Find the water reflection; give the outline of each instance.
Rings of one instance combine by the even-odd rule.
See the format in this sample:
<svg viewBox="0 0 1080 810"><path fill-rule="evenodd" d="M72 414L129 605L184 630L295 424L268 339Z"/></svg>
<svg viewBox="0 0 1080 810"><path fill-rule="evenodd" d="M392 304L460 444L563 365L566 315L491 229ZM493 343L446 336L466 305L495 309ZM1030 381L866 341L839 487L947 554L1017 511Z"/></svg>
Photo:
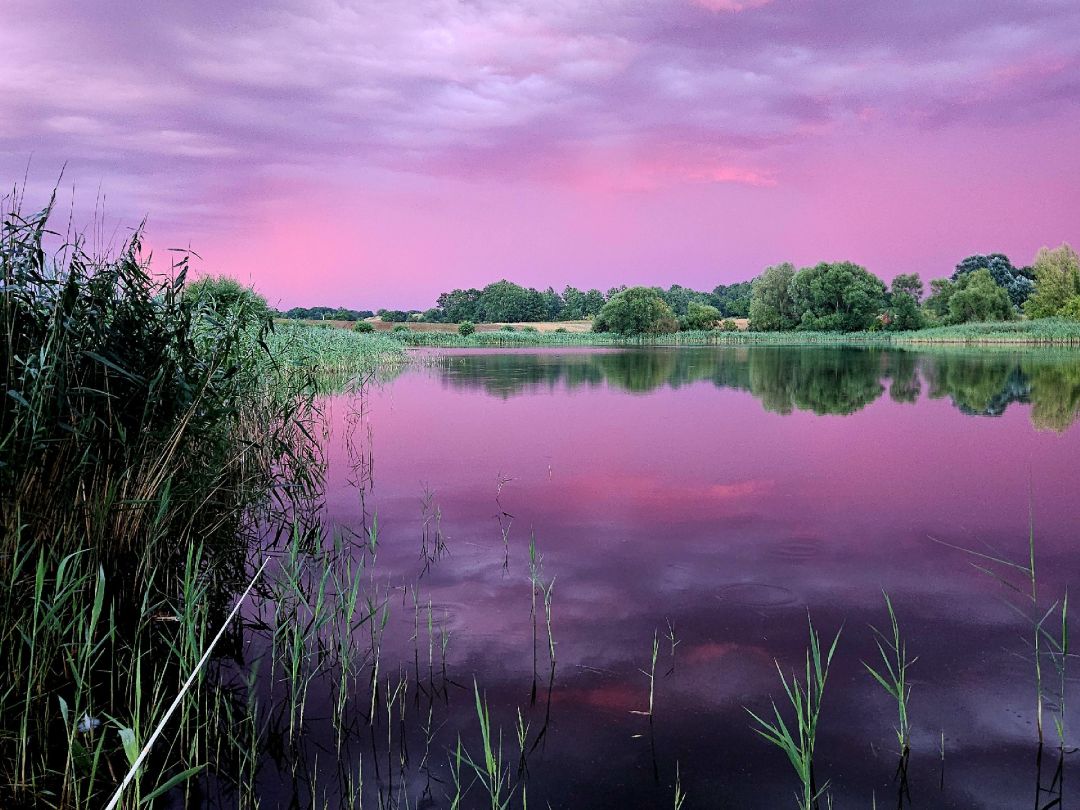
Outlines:
<svg viewBox="0 0 1080 810"><path fill-rule="evenodd" d="M1048 350L1010 351L944 349L930 351L872 348L800 348L763 346L730 348L707 347L697 348L555 352L447 353L439 356L432 366L448 386L479 389L503 399L543 390L607 387L638 394L703 382L753 394L767 411L784 415L803 410L819 415L856 413L885 394L896 403L915 403L926 388L930 398L947 398L960 412L974 416L1001 416L1012 403L1031 404L1031 420L1037 428L1064 432L1080 415L1080 353Z"/></svg>
<svg viewBox="0 0 1080 810"><path fill-rule="evenodd" d="M807 610L825 637L844 627L823 710L815 767L839 807L901 806L936 810L1061 805L1077 761L1053 746L1036 758L1032 661L1005 587L971 567L969 557L926 536L1022 561L1027 548L1028 506L1035 506L1041 612L1062 596L1080 568L1076 544L1075 467L1080 431L1038 432L1030 424L1064 431L1077 415L1077 359L1067 354L756 348L637 351L454 352L431 355L364 399L340 394L326 404L327 485L319 535L266 543L278 560L266 599L246 614L245 657L267 675L236 680L258 694L254 722L266 754L235 780L245 807L449 807L458 791L453 759L459 741L474 758L483 754L473 683L485 701L516 789L512 806L560 807L672 807L676 771L690 807L793 807L794 775L785 757L753 734L744 707L768 713L770 698L783 699L774 660L790 671L805 661ZM898 765L895 707L862 667L878 655L870 625L887 626L881 590L891 594L913 658L912 749ZM462 808L491 807L480 782L465 769ZM1080 730L1080 703L1070 699L1065 725L1070 746ZM294 654L290 639L298 627L312 638ZM288 698L296 688L307 706L294 716ZM206 806L237 806L231 793ZM849 419L816 419L812 414L857 414ZM320 625L314 605L332 603Z"/></svg>

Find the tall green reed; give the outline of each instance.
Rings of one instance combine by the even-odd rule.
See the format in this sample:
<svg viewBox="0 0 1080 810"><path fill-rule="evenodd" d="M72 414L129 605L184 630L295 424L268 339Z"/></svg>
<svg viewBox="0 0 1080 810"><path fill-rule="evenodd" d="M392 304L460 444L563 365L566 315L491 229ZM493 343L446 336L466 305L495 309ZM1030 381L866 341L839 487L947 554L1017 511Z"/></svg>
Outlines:
<svg viewBox="0 0 1080 810"><path fill-rule="evenodd" d="M802 785L797 797L800 810L811 810L818 806L820 798L827 790L828 782L818 786L814 770L814 758L818 725L829 668L842 631L837 632L823 659L819 636L808 614L809 644L806 654L804 678L801 682L795 672L788 678L780 667L779 662L775 662L786 697L795 714L794 723L789 728L774 700L772 706L775 721L766 720L749 709L745 709L756 724L754 730L759 736L785 752Z"/></svg>

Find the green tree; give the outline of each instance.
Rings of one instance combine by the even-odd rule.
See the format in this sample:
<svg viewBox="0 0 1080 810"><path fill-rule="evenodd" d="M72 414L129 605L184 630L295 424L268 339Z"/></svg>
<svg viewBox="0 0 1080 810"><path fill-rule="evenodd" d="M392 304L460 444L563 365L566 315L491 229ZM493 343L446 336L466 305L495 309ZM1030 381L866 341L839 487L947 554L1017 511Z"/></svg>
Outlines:
<svg viewBox="0 0 1080 810"><path fill-rule="evenodd" d="M921 302L924 290L923 283L918 273L913 273L909 274L899 274L891 281L890 290L892 295L906 294L912 297L917 303Z"/></svg>
<svg viewBox="0 0 1080 810"><path fill-rule="evenodd" d="M925 324L925 319L919 305L923 292L923 284L917 272L912 274L900 274L894 277L890 286L889 304L883 319L885 327L893 331L902 331L922 328Z"/></svg>
<svg viewBox="0 0 1080 810"><path fill-rule="evenodd" d="M597 315L601 311L607 300L604 295L600 290L594 288L589 290L585 293L584 310L584 316L589 317Z"/></svg>
<svg viewBox="0 0 1080 810"><path fill-rule="evenodd" d="M721 316L720 311L715 307L699 303L695 301L689 301L687 313L679 319L680 330L698 330L702 331L715 329Z"/></svg>
<svg viewBox="0 0 1080 810"><path fill-rule="evenodd" d="M759 331L778 331L794 329L797 324L789 288L795 273L794 266L788 262L769 267L757 278L753 281L751 301L749 308L750 328Z"/></svg>
<svg viewBox="0 0 1080 810"><path fill-rule="evenodd" d="M799 319L798 329L830 331L857 331L869 329L876 321L884 303L886 288L883 282L864 268L851 262L822 263L810 268L804 268L794 275L790 283L789 292L793 309Z"/></svg>
<svg viewBox="0 0 1080 810"><path fill-rule="evenodd" d="M564 289L562 295L563 303L563 307L561 315L563 319L574 320L586 318L585 295L580 289L567 285Z"/></svg>
<svg viewBox="0 0 1080 810"><path fill-rule="evenodd" d="M724 317L733 318L741 318L749 316L753 292L753 281L746 281L728 285L719 285L713 289L714 304L720 311Z"/></svg>
<svg viewBox="0 0 1080 810"><path fill-rule="evenodd" d="M982 269L988 270L994 281L1007 292L1013 305L1019 307L1023 305L1034 289L1032 268L1015 268L1005 254L996 253L987 255L977 254L967 257L957 264L951 280L957 281L966 274Z"/></svg>
<svg viewBox="0 0 1080 810"><path fill-rule="evenodd" d="M448 323L459 323L463 321L477 321L482 319L482 313L480 307L480 290L472 288L466 290L458 289L439 295L436 302L436 308L441 312L440 321Z"/></svg>
<svg viewBox="0 0 1080 810"><path fill-rule="evenodd" d="M996 284L988 269L982 269L963 275L956 283L948 302L949 322L956 324L972 321L998 321L1011 320L1013 316L1012 303L1006 291Z"/></svg>
<svg viewBox="0 0 1080 810"><path fill-rule="evenodd" d="M373 325L369 322L365 320L360 320L355 322L352 330L358 333L370 333L374 331Z"/></svg>
<svg viewBox="0 0 1080 810"><path fill-rule="evenodd" d="M924 311L932 323L947 323L949 318L949 302L956 289L956 284L948 278L932 279L930 285L931 292L924 305Z"/></svg>
<svg viewBox="0 0 1080 810"><path fill-rule="evenodd" d="M479 302L482 320L489 322L524 322L545 320L547 311L543 295L535 289L526 288L503 279L488 285L481 290Z"/></svg>
<svg viewBox="0 0 1080 810"><path fill-rule="evenodd" d="M1080 295L1074 295L1068 299L1058 313L1059 316L1073 320L1080 320Z"/></svg>
<svg viewBox="0 0 1080 810"><path fill-rule="evenodd" d="M607 302L597 317L593 331L613 331L624 335L641 334L657 334L670 333L677 330L677 323L670 307L663 299L656 289L644 287L633 287L617 293Z"/></svg>
<svg viewBox="0 0 1080 810"><path fill-rule="evenodd" d="M471 321L465 320L458 325L458 331L461 336L467 337L475 332L475 326Z"/></svg>
<svg viewBox="0 0 1080 810"><path fill-rule="evenodd" d="M1034 261L1035 289L1024 305L1025 313L1032 318L1050 317L1059 314L1073 296L1080 295L1080 259L1075 251L1066 242L1057 248L1051 249L1044 247L1038 251Z"/></svg>
<svg viewBox="0 0 1080 810"><path fill-rule="evenodd" d="M550 285L547 289L540 293L545 315L544 320L551 321L559 320L564 306L564 300Z"/></svg>

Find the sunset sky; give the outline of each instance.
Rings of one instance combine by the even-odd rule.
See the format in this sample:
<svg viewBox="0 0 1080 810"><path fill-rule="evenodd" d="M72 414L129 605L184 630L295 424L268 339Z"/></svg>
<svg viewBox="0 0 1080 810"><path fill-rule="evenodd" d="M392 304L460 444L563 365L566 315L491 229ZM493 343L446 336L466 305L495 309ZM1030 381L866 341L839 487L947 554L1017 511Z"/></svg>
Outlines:
<svg viewBox="0 0 1080 810"><path fill-rule="evenodd" d="M1040 245L1080 241L1080 4L1076 0L875 2L794 0L523 0L515 2L267 0L263 2L130 0L106 3L0 0L0 179L8 190L28 174L28 200L43 203L64 166L63 199L85 219L102 194L108 234L146 218L154 250L190 246L202 256L199 269L250 281L276 305L428 308L440 291L506 278L537 287L678 283L703 289L750 278L770 263L851 259L887 279L901 271L941 277L969 253L999 251L1026 265Z"/></svg>

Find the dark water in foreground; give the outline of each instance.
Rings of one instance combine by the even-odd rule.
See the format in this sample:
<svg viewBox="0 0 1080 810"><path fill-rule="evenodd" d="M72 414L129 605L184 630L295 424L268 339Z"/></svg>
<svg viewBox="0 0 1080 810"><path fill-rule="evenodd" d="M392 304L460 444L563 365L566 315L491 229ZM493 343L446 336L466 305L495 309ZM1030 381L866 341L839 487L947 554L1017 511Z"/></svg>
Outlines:
<svg viewBox="0 0 1080 810"><path fill-rule="evenodd" d="M825 697L815 762L839 809L899 806L895 704L862 668L878 658L869 624L887 626L882 589L891 594L912 657L910 797L903 805L919 808L1048 807L1061 789L1053 718L1061 681L1045 660L1047 751L1037 772L1034 669L1015 593L971 565L976 559L929 538L1026 563L1029 503L1033 511L1041 615L1080 577L1079 481L1080 354L765 348L655 350L452 352L435 355L358 401L342 395L329 404L327 528L362 557L364 537L377 515L378 554L368 573L390 610L380 652L380 679L405 697L337 752L330 720L331 690L313 680L299 754L303 768L264 761L258 782L264 808L342 802L341 773L362 766L364 807L447 807L454 788L447 755L459 737L475 759L481 755L472 681L485 692L520 799L523 784L534 807L673 807L676 767L689 807L794 808L797 781L785 755L753 734L745 706L762 713L783 696L773 659L786 670L803 665L807 609L824 637L844 627ZM551 626L557 656L552 681L541 595L535 661L528 547L533 534L551 590ZM1069 748L1080 741L1080 664L1073 660L1064 730ZM1065 754L1063 806L1074 805L1077 754ZM525 776L518 778L517 708L529 725ZM653 719L633 713L648 708L653 633L659 636ZM357 715L367 714L371 690L362 677L356 687ZM463 807L491 806L480 784L472 785Z"/></svg>

